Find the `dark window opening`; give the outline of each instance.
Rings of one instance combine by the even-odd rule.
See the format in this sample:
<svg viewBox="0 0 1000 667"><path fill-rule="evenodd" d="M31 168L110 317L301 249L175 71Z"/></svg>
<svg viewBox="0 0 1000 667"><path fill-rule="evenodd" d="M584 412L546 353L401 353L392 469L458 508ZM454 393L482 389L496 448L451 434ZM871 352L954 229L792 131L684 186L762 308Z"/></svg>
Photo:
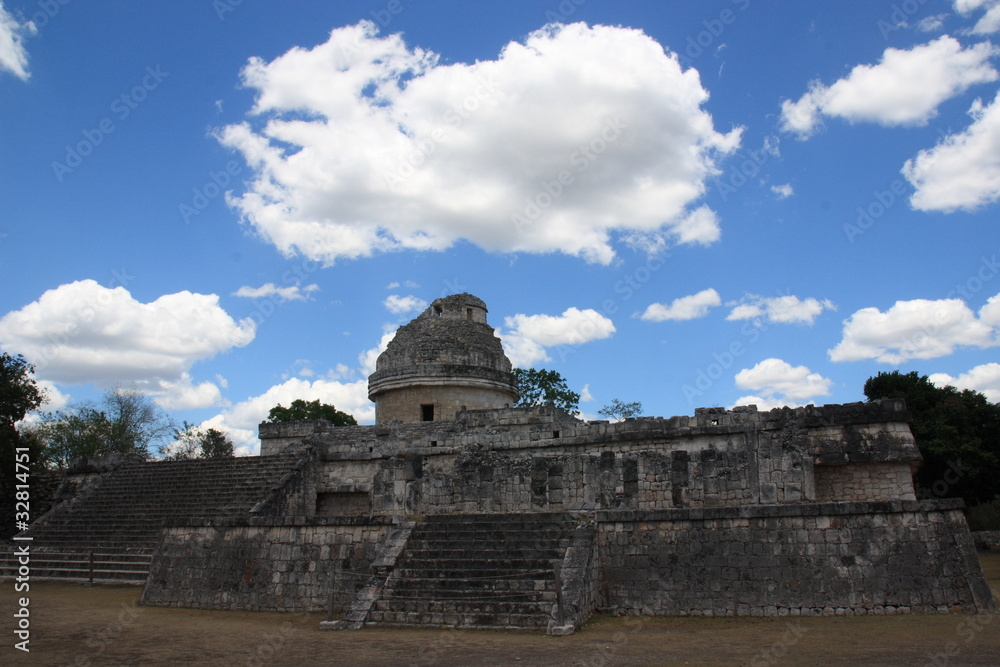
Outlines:
<svg viewBox="0 0 1000 667"><path fill-rule="evenodd" d="M555 438L559 438L560 436L560 431L556 430L552 432L552 437Z"/></svg>
<svg viewBox="0 0 1000 667"><path fill-rule="evenodd" d="M467 319L470 321L474 320L473 319L473 309L471 308L466 308Z"/></svg>
<svg viewBox="0 0 1000 667"><path fill-rule="evenodd" d="M434 404L421 404L421 421L434 421Z"/></svg>
<svg viewBox="0 0 1000 667"><path fill-rule="evenodd" d="M438 442L436 441L431 441L430 444L431 447L436 447L438 444Z"/></svg>
<svg viewBox="0 0 1000 667"><path fill-rule="evenodd" d="M434 306L434 311L436 316L441 316L443 312L443 308L440 306Z"/></svg>

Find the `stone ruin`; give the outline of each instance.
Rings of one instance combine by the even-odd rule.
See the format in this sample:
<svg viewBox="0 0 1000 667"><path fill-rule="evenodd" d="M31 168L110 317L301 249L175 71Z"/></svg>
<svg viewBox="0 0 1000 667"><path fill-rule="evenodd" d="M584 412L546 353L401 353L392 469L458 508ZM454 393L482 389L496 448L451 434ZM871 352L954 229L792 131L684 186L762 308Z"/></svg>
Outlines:
<svg viewBox="0 0 1000 667"><path fill-rule="evenodd" d="M353 629L374 625L536 629L563 635L581 626L592 613L647 615L842 615L994 610L959 499L917 501L911 476L921 459L908 424L911 417L901 400L757 411L754 407L698 409L693 416L586 422L552 407L513 408L518 389L482 301L467 293L436 300L425 312L397 331L368 382L377 417L375 425L335 427L324 421L260 425L261 456L227 461L146 462L114 460L81 461L66 475L57 506L31 526L35 575L142 581L142 604L201 608L329 612L324 628Z"/></svg>

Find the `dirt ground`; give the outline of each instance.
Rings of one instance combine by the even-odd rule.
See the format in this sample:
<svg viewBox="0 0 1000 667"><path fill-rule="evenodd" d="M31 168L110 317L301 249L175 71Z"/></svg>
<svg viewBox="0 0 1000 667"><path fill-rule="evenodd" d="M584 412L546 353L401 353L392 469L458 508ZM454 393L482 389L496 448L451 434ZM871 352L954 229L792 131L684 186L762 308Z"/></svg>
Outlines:
<svg viewBox="0 0 1000 667"><path fill-rule="evenodd" d="M939 614L931 615L798 618L624 618L596 617L573 636L557 638L540 634L479 631L366 629L354 632L320 631L322 615L208 611L137 606L140 589L126 586L85 586L51 582L30 583L30 653L15 649L14 620L22 594L14 593L11 581L3 581L0 607L3 623L0 664L5 665L348 665L352 667L394 665L565 665L570 666L682 664L699 665L956 665L1000 665L1000 615ZM1000 601L1000 553L980 554L993 593Z"/></svg>

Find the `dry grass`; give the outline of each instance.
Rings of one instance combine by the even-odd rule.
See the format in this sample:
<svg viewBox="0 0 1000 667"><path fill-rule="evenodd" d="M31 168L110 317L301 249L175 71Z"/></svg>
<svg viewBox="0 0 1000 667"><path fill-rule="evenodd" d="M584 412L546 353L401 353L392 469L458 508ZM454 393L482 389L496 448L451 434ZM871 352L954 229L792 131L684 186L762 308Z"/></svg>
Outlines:
<svg viewBox="0 0 1000 667"><path fill-rule="evenodd" d="M319 631L320 616L137 607L138 587L88 587L59 583L33 582L30 593L31 632L30 655L13 649L15 637L5 629L0 654L0 665L145 665L168 664L256 665L565 665L744 664L748 665L801 664L1000 665L1000 624L995 624L996 615L927 615L807 618L596 618L577 634L559 639L535 634L474 631L368 629L356 632ZM992 589L1000 596L1000 554L982 554L983 565ZM10 627L18 596L5 581L0 606L5 628Z"/></svg>

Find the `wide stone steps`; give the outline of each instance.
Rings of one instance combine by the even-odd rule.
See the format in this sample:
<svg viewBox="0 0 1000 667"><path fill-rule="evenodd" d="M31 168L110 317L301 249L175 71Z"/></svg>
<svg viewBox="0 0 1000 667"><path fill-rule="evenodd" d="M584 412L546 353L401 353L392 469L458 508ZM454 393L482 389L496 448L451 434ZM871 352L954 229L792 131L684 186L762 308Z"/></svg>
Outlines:
<svg viewBox="0 0 1000 667"><path fill-rule="evenodd" d="M426 517L416 524L380 596L371 607L365 622L369 625L527 629L536 630L546 627L555 604L554 565L562 561L575 523L570 515L548 513L513 515L451 515Z"/></svg>
<svg viewBox="0 0 1000 667"><path fill-rule="evenodd" d="M267 457L250 457L211 461L180 461L128 462L104 476L73 500L62 503L20 535L32 537L32 554L42 549L60 551L62 555L46 554L45 561L33 560L32 575L75 579L90 578L90 554L110 553L125 549L145 553L152 553L165 522L206 517L225 517L246 516L255 505L266 498L306 454L300 450ZM95 558L94 578L143 581L148 574L148 556L144 562ZM7 564L0 559L0 576L10 576Z"/></svg>

